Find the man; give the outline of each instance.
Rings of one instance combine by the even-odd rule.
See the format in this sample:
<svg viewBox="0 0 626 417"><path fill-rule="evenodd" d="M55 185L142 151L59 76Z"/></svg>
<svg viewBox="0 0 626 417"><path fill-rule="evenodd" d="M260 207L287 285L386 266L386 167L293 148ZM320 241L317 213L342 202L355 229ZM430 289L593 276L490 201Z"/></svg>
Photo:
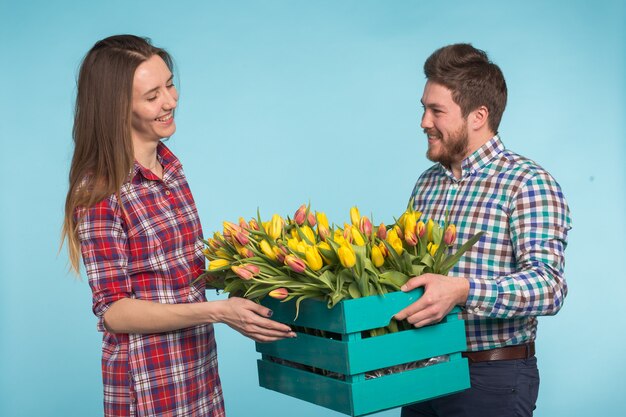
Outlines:
<svg viewBox="0 0 626 417"><path fill-rule="evenodd" d="M417 327L439 322L455 305L461 306L466 324L468 351L463 354L469 360L471 388L463 392L404 407L402 417L427 416L474 416L481 417L532 416L539 388L539 377L534 350L538 316L557 314L568 291L563 275L564 255L570 223L569 209L559 186L549 173L533 162L505 148L497 132L507 97L506 83L499 67L488 60L486 53L467 44L455 44L438 49L426 61L424 69L427 80L421 101L424 109L421 125L428 139L427 158L437 163L422 174L413 191L415 206L427 218L440 222L446 218L457 226L458 242L462 243L481 230L487 233L460 261L449 276L426 274L410 279L402 290L409 291L417 287L424 287L424 296L394 316L400 320L406 319Z"/></svg>

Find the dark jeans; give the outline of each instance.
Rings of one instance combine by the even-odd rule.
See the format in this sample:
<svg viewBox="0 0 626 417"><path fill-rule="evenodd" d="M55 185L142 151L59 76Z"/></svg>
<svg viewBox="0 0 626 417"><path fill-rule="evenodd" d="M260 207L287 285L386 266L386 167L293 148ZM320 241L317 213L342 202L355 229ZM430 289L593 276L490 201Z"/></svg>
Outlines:
<svg viewBox="0 0 626 417"><path fill-rule="evenodd" d="M462 392L407 406L402 408L401 417L416 417L420 416L443 417L531 417L538 397L539 382L539 376L536 357L527 359L500 361L494 361L470 364L470 374L471 388Z"/></svg>

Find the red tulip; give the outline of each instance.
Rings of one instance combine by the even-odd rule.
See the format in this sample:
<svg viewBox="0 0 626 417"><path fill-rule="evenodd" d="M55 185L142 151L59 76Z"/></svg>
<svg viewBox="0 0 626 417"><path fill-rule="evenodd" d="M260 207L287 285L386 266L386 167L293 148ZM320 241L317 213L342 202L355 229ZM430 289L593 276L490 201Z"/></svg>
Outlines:
<svg viewBox="0 0 626 417"><path fill-rule="evenodd" d="M305 271L306 269L306 263L301 259L295 256L295 255L290 254L285 256L285 258L284 263L290 267L294 272L301 273Z"/></svg>
<svg viewBox="0 0 626 417"><path fill-rule="evenodd" d="M246 268L243 266L237 266L233 265L230 269L242 279L245 280L249 280L253 278L254 274Z"/></svg>
<svg viewBox="0 0 626 417"><path fill-rule="evenodd" d="M304 225L305 222L307 218L307 212L306 214L307 208L304 204L299 207L294 216L294 220L297 225L300 226Z"/></svg>
<svg viewBox="0 0 626 417"><path fill-rule="evenodd" d="M371 221L365 216L363 216L359 221L359 229L365 236L368 240L371 236L371 235L373 227Z"/></svg>

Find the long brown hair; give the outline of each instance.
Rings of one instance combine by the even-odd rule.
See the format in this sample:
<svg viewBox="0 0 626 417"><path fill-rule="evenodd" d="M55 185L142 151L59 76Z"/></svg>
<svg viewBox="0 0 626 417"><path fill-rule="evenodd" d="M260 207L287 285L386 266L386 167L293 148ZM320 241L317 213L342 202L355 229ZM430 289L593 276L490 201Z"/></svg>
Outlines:
<svg viewBox="0 0 626 417"><path fill-rule="evenodd" d="M86 55L81 64L77 82L77 94L73 129L72 133L75 147L69 174L69 188L66 200L61 243L67 239L71 269L78 274L80 255L80 247L76 209L80 207L88 208L114 194L119 197L119 189L127 181L134 164L134 155L131 137L132 85L135 71L140 64L155 55L160 56L173 71L172 59L165 50L153 46L149 39L130 35L115 35L97 42Z"/></svg>
<svg viewBox="0 0 626 417"><path fill-rule="evenodd" d="M497 133L498 129L507 101L507 87L502 71L497 65L490 61L487 54L483 51L475 48L469 44L453 44L438 49L425 61L424 72L427 79L435 83L443 85L451 91L453 100L461 109L464 118L471 112L484 104L489 110L488 124L493 133Z"/></svg>

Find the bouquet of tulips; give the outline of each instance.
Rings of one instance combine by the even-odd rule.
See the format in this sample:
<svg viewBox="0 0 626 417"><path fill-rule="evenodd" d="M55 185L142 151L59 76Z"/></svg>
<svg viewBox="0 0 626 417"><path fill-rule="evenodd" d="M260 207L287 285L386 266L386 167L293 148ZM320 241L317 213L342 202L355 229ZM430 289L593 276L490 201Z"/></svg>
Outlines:
<svg viewBox="0 0 626 417"><path fill-rule="evenodd" d="M224 221L222 233L216 231L205 243L204 253L209 262L207 271L198 279L206 279L207 287L256 300L267 296L287 301L295 298L297 308L302 300L309 298L325 300L330 308L343 300L396 291L411 277L429 272L446 274L469 248L480 239L481 232L469 239L454 253L449 253L457 235L455 224L439 224L430 219L421 219L421 212L413 210L413 200L405 211L390 227L382 223L376 228L367 216L362 216L356 206L350 210L350 222L341 226L331 225L323 212L312 211L309 204L300 206L291 219L274 214L268 221L262 221L260 214L248 221L242 218L236 223Z"/></svg>

